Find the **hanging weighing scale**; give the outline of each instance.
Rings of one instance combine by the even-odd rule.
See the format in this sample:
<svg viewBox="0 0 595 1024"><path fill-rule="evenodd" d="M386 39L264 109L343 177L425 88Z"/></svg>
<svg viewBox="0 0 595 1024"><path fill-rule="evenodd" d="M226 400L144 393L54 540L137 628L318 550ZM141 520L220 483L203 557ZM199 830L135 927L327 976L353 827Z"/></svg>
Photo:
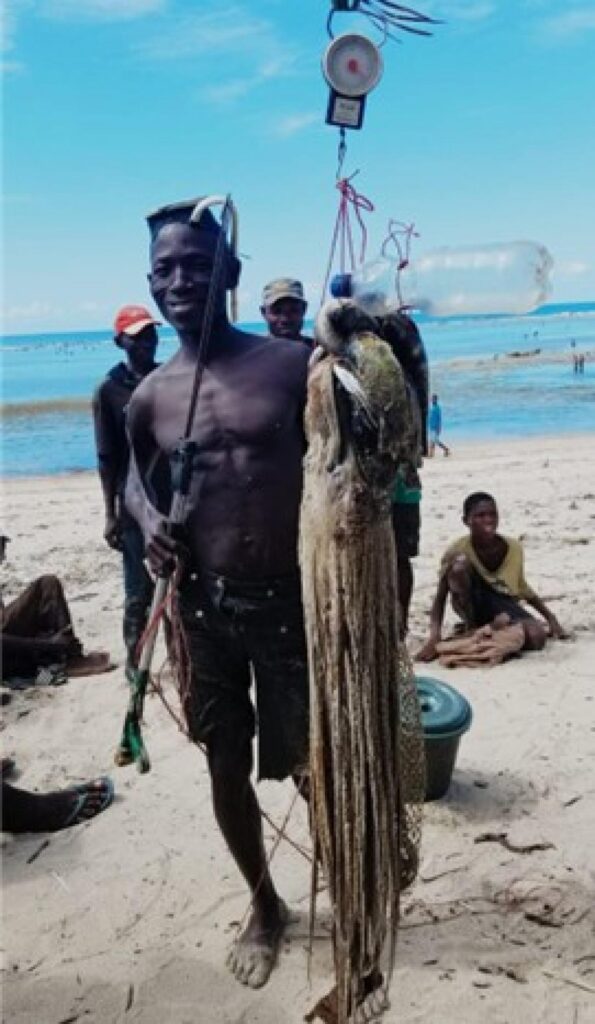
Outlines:
<svg viewBox="0 0 595 1024"><path fill-rule="evenodd" d="M322 70L330 89L326 119L326 123L341 128L358 129L362 127L366 97L379 82L383 72L383 63L379 48L366 36L350 32L338 36L331 41L322 58Z"/></svg>

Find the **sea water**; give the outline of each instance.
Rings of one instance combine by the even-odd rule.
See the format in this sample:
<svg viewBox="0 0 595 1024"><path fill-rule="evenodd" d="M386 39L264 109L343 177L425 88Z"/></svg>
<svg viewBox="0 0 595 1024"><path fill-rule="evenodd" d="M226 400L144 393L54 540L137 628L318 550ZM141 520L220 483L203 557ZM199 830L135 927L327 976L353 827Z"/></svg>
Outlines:
<svg viewBox="0 0 595 1024"><path fill-rule="evenodd" d="M450 444L462 439L491 439L595 431L595 302L546 307L532 316L435 319L421 316L416 317L429 356L432 391L438 392L443 413L443 439ZM89 469L95 466L90 400L94 388L120 356L109 332L78 332L62 334L8 335L1 337L2 385L0 412L2 427L1 472L6 476L43 474ZM160 330L159 361L165 361L177 348L173 331L164 328ZM587 353L584 374L573 374L572 353ZM248 331L263 332L263 324L242 324ZM540 349L538 360L527 361L525 354ZM522 353L516 358L504 358L511 352Z"/></svg>

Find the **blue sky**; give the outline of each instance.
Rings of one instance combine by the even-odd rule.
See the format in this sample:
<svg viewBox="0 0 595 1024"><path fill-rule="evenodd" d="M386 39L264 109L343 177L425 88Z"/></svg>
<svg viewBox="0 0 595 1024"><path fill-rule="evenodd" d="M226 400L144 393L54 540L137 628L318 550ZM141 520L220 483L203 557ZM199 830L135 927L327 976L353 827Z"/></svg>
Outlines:
<svg viewBox="0 0 595 1024"><path fill-rule="evenodd" d="M279 274L301 277L315 303L325 267L336 210L336 130L323 124L328 92L320 72L320 56L328 41L325 24L329 0L5 0L2 89L5 118L3 153L4 330L11 333L107 327L119 304L148 301L146 212L163 203L206 193L231 191L240 211L241 251L248 255L242 279L241 319L257 318L261 283ZM379 247L389 217L415 222L420 233L418 252L438 246L532 238L548 245L556 261L553 301L595 299L595 134L593 130L595 0L418 0L419 9L446 20L429 40L403 35L403 44L384 46L385 75L369 99L363 131L349 133L346 171L361 170L355 184L377 204L370 223L369 255ZM335 30L367 29L364 20L339 15Z"/></svg>

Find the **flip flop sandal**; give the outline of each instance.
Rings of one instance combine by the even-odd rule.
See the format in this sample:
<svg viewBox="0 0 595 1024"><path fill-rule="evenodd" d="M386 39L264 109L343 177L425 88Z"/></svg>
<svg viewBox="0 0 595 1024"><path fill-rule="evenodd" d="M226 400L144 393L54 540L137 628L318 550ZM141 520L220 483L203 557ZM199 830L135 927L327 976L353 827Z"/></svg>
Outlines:
<svg viewBox="0 0 595 1024"><path fill-rule="evenodd" d="M88 783L84 783L72 788L71 792L75 795L75 804L71 813L59 828L65 828L88 821L102 812L110 805L114 797L114 787L110 777L102 777Z"/></svg>
<svg viewBox="0 0 595 1024"><path fill-rule="evenodd" d="M90 652L70 661L66 667L66 672L69 677L74 678L102 674L112 670L116 666L111 662L109 653L105 652Z"/></svg>
<svg viewBox="0 0 595 1024"><path fill-rule="evenodd" d="M34 686L56 686L65 684L67 681L66 671L63 664L52 664L54 665L43 666L39 668L34 681Z"/></svg>

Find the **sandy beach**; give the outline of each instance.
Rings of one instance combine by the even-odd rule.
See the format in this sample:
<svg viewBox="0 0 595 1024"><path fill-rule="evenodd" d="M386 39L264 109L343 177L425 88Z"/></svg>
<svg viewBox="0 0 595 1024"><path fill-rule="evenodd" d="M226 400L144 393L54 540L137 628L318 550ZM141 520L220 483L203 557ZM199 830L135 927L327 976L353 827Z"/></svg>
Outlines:
<svg viewBox="0 0 595 1024"><path fill-rule="evenodd" d="M120 666L105 676L70 681L62 687L13 692L3 718L2 753L17 759L19 785L41 791L110 772L118 789L115 804L93 822L50 836L3 837L4 906L4 1021L9 1024L297 1024L332 983L328 908L322 896L308 979L308 919L310 866L295 848L282 841L274 853L272 873L295 915L270 984L258 992L245 990L226 973L225 952L247 909L247 893L212 819L208 778L202 755L184 739L156 695L146 701L146 738L154 769L148 775L112 766L127 697L122 664L120 561L103 543L100 490L94 474L5 481L3 530L12 537L2 579L5 600L41 572L55 572L63 579L78 633L88 648L107 648ZM492 669L451 671L432 665L419 670L455 685L473 704L474 725L462 741L453 783L446 799L426 806L420 877L404 899L401 932L387 1024L441 1021L445 1024L586 1024L595 1020L595 780L593 775L595 626L595 485L592 435L466 445L425 463L422 552L417 560L410 646L415 651L425 632L440 553L461 532L461 500L473 489L491 490L499 502L502 532L524 539L528 579L574 637L568 642L550 642L545 650ZM263 808L281 825L294 796L291 783L259 786ZM295 806L288 825L289 835L308 848L305 809ZM276 841L271 826L264 826L269 849Z"/></svg>

